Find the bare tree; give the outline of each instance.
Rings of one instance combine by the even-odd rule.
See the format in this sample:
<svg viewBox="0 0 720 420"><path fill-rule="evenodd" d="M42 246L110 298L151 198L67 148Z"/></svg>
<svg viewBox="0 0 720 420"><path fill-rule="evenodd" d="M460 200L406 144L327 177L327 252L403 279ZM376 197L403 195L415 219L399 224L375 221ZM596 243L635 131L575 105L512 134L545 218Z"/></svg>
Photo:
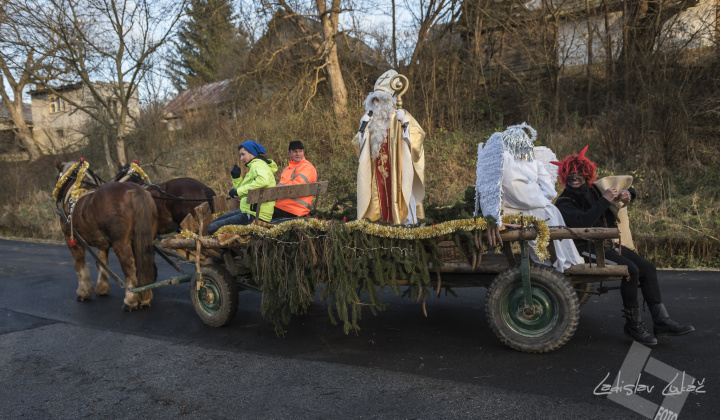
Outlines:
<svg viewBox="0 0 720 420"><path fill-rule="evenodd" d="M10 112L11 118L16 128L16 134L29 154L30 161L34 161L41 157L43 152L34 139L30 128L26 122L23 113L23 91L29 84L33 83L32 74L53 74L47 70L52 69L52 57L56 51L49 49L39 52L34 49L31 41L34 37L26 25L28 19L32 17L32 12L22 4L11 0L3 0L0 4L0 69L2 73L0 80L0 96L4 104ZM8 94L7 89L12 92L12 99Z"/></svg>
<svg viewBox="0 0 720 420"><path fill-rule="evenodd" d="M111 170L114 166L108 136L114 138L117 161L121 164L127 163L125 139L133 117L130 113L131 104L137 96L138 87L145 76L154 67L158 51L167 41L183 13L185 1L143 0L25 0L36 12L36 21L33 28L49 41L47 45L33 45L34 50L46 52L57 51L54 57L62 62L66 70L61 77L48 77L42 74L34 73L43 88L62 98L72 106L85 113L102 126L110 134L103 139L107 163ZM58 84L81 82L91 96L92 101L80 101L58 89ZM94 83L98 79L109 83Z"/></svg>
<svg viewBox="0 0 720 420"><path fill-rule="evenodd" d="M428 39L433 30L437 30L439 25L445 23L444 27L440 28L437 34L437 38L442 38L451 28L461 14L462 10L462 0L419 0L419 6L410 6L409 1L415 2L417 0L405 0L405 5L412 15L418 30L417 41L408 65L411 69L416 65Z"/></svg>
<svg viewBox="0 0 720 420"><path fill-rule="evenodd" d="M301 13L286 0L279 0L275 2L263 0L267 7L278 5L295 21L323 62L322 66L327 74L332 96L333 111L337 121L346 121L348 116L347 107L347 92L338 57L337 46L337 38L339 34L339 18L341 13L350 9L341 8L341 0L330 0L329 8L326 0L315 0L314 13ZM303 19L307 17L318 18L322 25L321 37L316 37L307 26ZM317 67L316 71L321 70Z"/></svg>

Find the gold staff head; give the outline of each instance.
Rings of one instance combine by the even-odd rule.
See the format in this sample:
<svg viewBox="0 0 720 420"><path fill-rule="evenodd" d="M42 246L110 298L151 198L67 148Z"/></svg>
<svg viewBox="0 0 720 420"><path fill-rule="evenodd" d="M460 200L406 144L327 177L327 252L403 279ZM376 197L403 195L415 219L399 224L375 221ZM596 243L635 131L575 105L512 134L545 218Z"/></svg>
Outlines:
<svg viewBox="0 0 720 420"><path fill-rule="evenodd" d="M409 83L407 77L401 74L397 74L391 79L390 83L391 87L397 94L397 108L402 110L402 95L407 91Z"/></svg>

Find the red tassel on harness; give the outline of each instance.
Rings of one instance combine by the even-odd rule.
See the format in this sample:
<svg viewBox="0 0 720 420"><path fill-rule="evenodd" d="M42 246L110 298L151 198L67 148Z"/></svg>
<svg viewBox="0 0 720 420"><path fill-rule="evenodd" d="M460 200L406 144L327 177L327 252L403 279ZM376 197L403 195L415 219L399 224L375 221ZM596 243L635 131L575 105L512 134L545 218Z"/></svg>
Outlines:
<svg viewBox="0 0 720 420"><path fill-rule="evenodd" d="M68 241L69 248L70 247L75 247L77 244L75 240L73 239L75 238L70 238Z"/></svg>

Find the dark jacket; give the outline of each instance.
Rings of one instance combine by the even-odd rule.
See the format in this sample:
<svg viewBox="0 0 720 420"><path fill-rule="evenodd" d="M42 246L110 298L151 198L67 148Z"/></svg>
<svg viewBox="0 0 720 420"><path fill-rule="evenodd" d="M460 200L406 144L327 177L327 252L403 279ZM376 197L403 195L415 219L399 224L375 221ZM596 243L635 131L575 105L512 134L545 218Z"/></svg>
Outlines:
<svg viewBox="0 0 720 420"><path fill-rule="evenodd" d="M617 228L617 222L614 213L610 210L611 202L604 198L595 185L588 188L573 188L567 187L556 200L555 205L560 211L567 226L573 228L595 227L612 228ZM636 195L634 189L629 188L632 202ZM576 240L576 245L580 244Z"/></svg>

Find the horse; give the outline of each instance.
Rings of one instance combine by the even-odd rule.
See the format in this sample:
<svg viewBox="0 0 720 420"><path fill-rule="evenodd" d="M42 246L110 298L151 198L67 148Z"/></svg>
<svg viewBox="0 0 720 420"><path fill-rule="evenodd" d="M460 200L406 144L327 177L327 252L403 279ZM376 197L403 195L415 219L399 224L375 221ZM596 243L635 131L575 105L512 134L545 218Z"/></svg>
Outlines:
<svg viewBox="0 0 720 420"><path fill-rule="evenodd" d="M153 242L157 225L157 208L151 195L137 184L112 182L99 185L98 177L92 177L86 163L81 159L80 166L73 162L56 162L58 180L54 194L66 243L71 252L78 277L77 301L84 301L91 298L95 292L98 296L108 296L110 289L108 275L98 262L99 273L95 289L92 284L86 262L84 244L97 248L100 260L107 266L109 248L112 247L120 262L126 281L126 286L122 309L128 311L150 305L153 296L151 291L133 293L133 288L150 284L155 281L157 273L154 258ZM81 188L88 189L83 194Z"/></svg>
<svg viewBox="0 0 720 420"><path fill-rule="evenodd" d="M144 186L153 197L158 210L158 222L157 226L159 235L175 232L179 230L180 224L188 214L192 212L194 208L203 202L209 202L210 208L214 212L213 197L217 195L212 189L197 179L187 177L177 178L158 184L151 184L144 173L140 173L129 164L120 168L120 172L113 177L113 181L137 183Z"/></svg>

